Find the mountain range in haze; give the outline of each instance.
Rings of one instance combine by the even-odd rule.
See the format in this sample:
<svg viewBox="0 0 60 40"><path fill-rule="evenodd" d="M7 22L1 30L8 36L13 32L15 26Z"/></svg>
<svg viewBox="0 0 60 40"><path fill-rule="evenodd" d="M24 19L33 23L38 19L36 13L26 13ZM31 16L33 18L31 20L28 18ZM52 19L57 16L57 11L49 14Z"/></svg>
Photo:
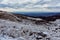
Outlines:
<svg viewBox="0 0 60 40"><path fill-rule="evenodd" d="M58 19L60 19L60 12L15 12L17 13L12 13L14 14L23 15L24 16L36 18L41 18L45 20L50 21L51 20L52 21Z"/></svg>

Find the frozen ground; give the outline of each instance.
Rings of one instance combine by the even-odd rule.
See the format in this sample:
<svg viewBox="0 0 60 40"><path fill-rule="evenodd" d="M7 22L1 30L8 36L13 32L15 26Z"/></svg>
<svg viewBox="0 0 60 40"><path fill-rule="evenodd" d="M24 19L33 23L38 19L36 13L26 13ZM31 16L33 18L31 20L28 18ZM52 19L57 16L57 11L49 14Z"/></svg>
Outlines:
<svg viewBox="0 0 60 40"><path fill-rule="evenodd" d="M38 24L33 24L35 23L29 20L24 20L21 22L14 22L6 20L4 20L0 19L0 40L60 40L60 19L58 19L55 21L48 23L44 23L40 24L42 23Z"/></svg>

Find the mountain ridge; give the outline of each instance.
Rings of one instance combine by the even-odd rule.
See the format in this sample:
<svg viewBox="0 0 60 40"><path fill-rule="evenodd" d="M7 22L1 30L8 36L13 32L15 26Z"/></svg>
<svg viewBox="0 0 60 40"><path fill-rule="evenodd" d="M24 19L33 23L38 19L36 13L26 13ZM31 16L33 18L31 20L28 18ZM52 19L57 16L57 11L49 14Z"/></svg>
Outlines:
<svg viewBox="0 0 60 40"><path fill-rule="evenodd" d="M40 21L40 19L48 21L55 21L56 19L60 19L60 13L52 16L46 16L48 17L42 16L37 17L31 16L29 16L21 14L16 14L18 13L15 14L11 12L1 11L0 12L0 20L1 18L4 19L9 19L15 21L21 21L22 19L33 20L34 20L39 19ZM38 21L39 20L37 20L37 21Z"/></svg>

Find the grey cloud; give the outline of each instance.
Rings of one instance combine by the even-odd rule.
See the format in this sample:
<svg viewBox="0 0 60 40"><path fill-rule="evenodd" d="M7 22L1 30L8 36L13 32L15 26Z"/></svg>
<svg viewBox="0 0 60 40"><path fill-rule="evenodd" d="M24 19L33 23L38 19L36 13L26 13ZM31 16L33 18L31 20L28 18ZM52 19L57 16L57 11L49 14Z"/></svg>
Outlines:
<svg viewBox="0 0 60 40"><path fill-rule="evenodd" d="M45 4L50 5L47 7L53 7L57 5L59 2L60 4L60 0L55 0L47 1L41 0L37 0L37 2L36 3L28 2L20 4L15 4L17 3L13 4L12 3L10 4L11 3L5 4L0 4L0 7L4 7L15 8L30 8L28 7L34 8L38 8L33 6L39 5L43 6ZM0 0L1 3L2 0ZM13 1L13 3L14 3L14 2Z"/></svg>

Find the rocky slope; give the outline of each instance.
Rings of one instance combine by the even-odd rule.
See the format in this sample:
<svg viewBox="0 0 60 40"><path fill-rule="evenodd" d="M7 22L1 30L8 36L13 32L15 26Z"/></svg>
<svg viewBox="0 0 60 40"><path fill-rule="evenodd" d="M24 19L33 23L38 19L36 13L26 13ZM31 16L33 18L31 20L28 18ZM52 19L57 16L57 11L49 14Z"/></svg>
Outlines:
<svg viewBox="0 0 60 40"><path fill-rule="evenodd" d="M1 11L0 14L1 15L0 18L0 40L60 40L60 19L56 19L55 21L49 21L38 18L33 18L20 15L17 15L6 12Z"/></svg>

